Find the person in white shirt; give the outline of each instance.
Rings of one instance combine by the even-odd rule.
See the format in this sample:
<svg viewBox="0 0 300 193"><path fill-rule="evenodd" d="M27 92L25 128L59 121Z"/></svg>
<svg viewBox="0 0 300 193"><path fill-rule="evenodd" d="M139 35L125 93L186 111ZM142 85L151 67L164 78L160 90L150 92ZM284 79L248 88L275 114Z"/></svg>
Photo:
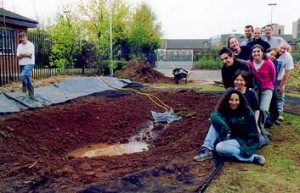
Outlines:
<svg viewBox="0 0 300 193"><path fill-rule="evenodd" d="M30 98L34 98L34 90L33 86L31 82L31 77L30 77L34 67L35 61L35 49L34 44L27 40L27 35L24 31L19 34L19 39L21 43L18 45L17 50L17 56L18 62L21 68L21 72L22 90L25 93L29 92L28 93L28 94Z"/></svg>
<svg viewBox="0 0 300 193"><path fill-rule="evenodd" d="M281 115L279 116L279 120L283 121L284 118L282 116L284 101L285 97L284 92L285 88L285 84L288 79L290 71L294 69L294 64L293 59L290 53L287 51L288 47L287 43L283 42L279 44L278 48L279 52L279 56L278 61L281 61L282 63L281 67L279 71L278 76L276 83L278 86L277 90L278 96L278 110Z"/></svg>

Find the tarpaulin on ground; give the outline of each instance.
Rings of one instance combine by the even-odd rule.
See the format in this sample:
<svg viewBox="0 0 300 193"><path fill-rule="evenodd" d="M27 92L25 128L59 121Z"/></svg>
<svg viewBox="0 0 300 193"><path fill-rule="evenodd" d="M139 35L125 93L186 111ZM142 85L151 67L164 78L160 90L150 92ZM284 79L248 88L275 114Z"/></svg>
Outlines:
<svg viewBox="0 0 300 193"><path fill-rule="evenodd" d="M131 81L127 79L120 79L112 77L71 77L60 83L50 86L38 88L35 89L35 95L34 99L30 99L29 97L24 95L21 91L8 93L0 94L0 112L1 114L18 112L25 109L32 108L37 108L54 104L62 103L72 99L97 93L109 90L117 90L114 88L121 88L127 86Z"/></svg>

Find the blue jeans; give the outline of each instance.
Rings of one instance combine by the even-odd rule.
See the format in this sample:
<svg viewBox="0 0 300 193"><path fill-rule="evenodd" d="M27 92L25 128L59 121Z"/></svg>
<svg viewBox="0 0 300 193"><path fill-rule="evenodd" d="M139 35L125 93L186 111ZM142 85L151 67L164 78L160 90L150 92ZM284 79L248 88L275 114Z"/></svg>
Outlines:
<svg viewBox="0 0 300 193"><path fill-rule="evenodd" d="M216 130L213 125L211 125L205 138L203 143L202 147L205 147L210 150L214 150L215 148L215 144L219 141L219 134ZM269 143L269 138L266 133L262 133L259 137L259 148Z"/></svg>
<svg viewBox="0 0 300 193"><path fill-rule="evenodd" d="M264 120L262 120L262 123L265 124L266 120L267 116L268 118L268 113L270 106L273 93L273 91L274 90L271 89L267 90L259 91L258 95L260 108L262 113L264 114L263 116Z"/></svg>
<svg viewBox="0 0 300 193"><path fill-rule="evenodd" d="M284 92L282 93L277 92L277 98L278 110L280 114L283 112L283 108L285 100L285 94ZM281 81L282 80L278 80L276 84L276 85L280 85Z"/></svg>
<svg viewBox="0 0 300 193"><path fill-rule="evenodd" d="M241 146L238 142L238 141L234 139L230 139L221 142L216 145L216 151L220 156L228 158L234 158L240 161L247 162L252 162L254 158L255 155L256 157L256 154L254 154L249 157L245 157L241 155Z"/></svg>
<svg viewBox="0 0 300 193"><path fill-rule="evenodd" d="M22 65L21 68L21 77L22 85L26 88L27 88L28 91L31 91L33 87L31 81L31 72L33 71L34 65L32 64L28 65Z"/></svg>
<svg viewBox="0 0 300 193"><path fill-rule="evenodd" d="M216 142L218 139L219 135L215 128L214 129L213 125L211 125L206 136L204 140L204 142L202 146L203 146L210 150L214 150L214 146Z"/></svg>

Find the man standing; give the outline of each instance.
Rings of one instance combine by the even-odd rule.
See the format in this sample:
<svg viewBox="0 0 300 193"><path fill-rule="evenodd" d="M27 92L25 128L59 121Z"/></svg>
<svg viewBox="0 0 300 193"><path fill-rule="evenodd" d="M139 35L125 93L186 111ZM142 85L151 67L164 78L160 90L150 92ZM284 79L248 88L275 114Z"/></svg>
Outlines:
<svg viewBox="0 0 300 193"><path fill-rule="evenodd" d="M271 48L278 48L278 47L282 42L286 42L285 43L287 42L283 39L284 38L278 37L273 36L273 28L271 24L270 24L266 26L265 27L265 32L266 38L264 40L270 44Z"/></svg>
<svg viewBox="0 0 300 193"><path fill-rule="evenodd" d="M245 40L239 45L242 46L246 46L247 44L248 43L252 41L253 39L253 31L254 33L253 26L251 25L246 25L244 29L244 33L246 40Z"/></svg>
<svg viewBox="0 0 300 193"><path fill-rule="evenodd" d="M21 72L22 90L25 94L27 91L29 96L32 100L34 97L34 89L32 85L30 76L32 71L34 67L35 59L35 54L34 56L35 49L33 43L27 40L27 35L24 31L19 34L19 39L21 43L18 45L17 50L17 59L19 60L19 64L21 67Z"/></svg>
<svg viewBox="0 0 300 193"><path fill-rule="evenodd" d="M246 61L240 59L236 59L231 49L227 48L223 48L220 52L219 55L221 62L222 60L223 66L221 70L222 79L225 89L229 88L230 87L234 88L235 87L234 82L234 76L236 71L240 69L243 70L250 72L252 74L250 70ZM251 79L249 87L251 87L253 86L253 82Z"/></svg>
<svg viewBox="0 0 300 193"><path fill-rule="evenodd" d="M276 84L278 85L277 91L278 99L278 110L280 114L282 114L283 110L284 101L285 97L284 92L285 88L285 84L289 76L290 71L294 69L294 65L292 56L291 55L287 50L288 46L287 43L283 42L281 43L280 43L278 48L279 52L279 56L278 61L281 61L282 63L281 67L279 71L277 80ZM278 119L282 121L283 121L284 118L280 115Z"/></svg>

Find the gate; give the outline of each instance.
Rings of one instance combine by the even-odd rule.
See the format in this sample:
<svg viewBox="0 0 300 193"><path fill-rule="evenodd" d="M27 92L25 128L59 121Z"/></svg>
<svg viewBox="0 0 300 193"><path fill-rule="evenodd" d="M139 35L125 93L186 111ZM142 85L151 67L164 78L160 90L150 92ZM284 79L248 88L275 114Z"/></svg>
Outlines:
<svg viewBox="0 0 300 193"><path fill-rule="evenodd" d="M173 50L159 49L157 50L156 51L156 60L155 67L161 69L166 69L181 68L189 70L193 68L193 50Z"/></svg>

